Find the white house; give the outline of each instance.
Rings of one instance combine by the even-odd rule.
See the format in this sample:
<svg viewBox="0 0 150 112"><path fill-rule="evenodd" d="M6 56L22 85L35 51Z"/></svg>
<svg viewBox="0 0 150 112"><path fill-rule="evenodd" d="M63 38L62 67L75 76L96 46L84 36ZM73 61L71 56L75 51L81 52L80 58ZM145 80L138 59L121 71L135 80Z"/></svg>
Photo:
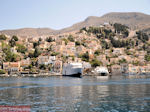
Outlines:
<svg viewBox="0 0 150 112"><path fill-rule="evenodd" d="M39 56L38 59L38 63L39 65L43 64L46 65L54 63L54 62L56 59L56 57L54 56Z"/></svg>

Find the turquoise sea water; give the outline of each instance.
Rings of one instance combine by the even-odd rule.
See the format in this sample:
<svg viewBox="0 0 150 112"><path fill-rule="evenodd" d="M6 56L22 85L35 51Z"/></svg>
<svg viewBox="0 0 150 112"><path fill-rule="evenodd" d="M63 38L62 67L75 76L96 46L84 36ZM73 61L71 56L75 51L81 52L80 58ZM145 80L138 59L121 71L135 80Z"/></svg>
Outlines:
<svg viewBox="0 0 150 112"><path fill-rule="evenodd" d="M19 78L13 77L6 78L0 78L0 105L16 106L19 105L27 105L31 106L31 111L36 112L36 111L45 112L150 112L150 79L128 79L121 77L113 77L108 79L104 79L91 77L76 78L68 77L47 77L31 78L23 77L25 78L17 77Z"/></svg>

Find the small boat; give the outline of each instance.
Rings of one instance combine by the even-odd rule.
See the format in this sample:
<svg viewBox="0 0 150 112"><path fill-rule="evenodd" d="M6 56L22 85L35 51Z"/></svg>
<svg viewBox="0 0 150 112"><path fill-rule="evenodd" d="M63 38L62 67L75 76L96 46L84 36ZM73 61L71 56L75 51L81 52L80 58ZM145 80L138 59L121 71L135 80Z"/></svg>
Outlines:
<svg viewBox="0 0 150 112"><path fill-rule="evenodd" d="M79 63L76 62L72 63L68 63L64 64L63 69L63 74L62 72L63 76L68 76L77 77L81 77L81 76L83 72L83 68L82 63Z"/></svg>
<svg viewBox="0 0 150 112"><path fill-rule="evenodd" d="M108 78L109 77L109 73L107 67L96 67L94 71L94 72L98 79L99 78Z"/></svg>

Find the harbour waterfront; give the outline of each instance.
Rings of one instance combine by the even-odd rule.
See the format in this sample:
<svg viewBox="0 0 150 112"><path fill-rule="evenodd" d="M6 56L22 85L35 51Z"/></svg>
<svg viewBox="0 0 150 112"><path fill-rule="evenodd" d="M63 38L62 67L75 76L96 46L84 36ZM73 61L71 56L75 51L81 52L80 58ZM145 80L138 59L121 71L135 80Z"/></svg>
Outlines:
<svg viewBox="0 0 150 112"><path fill-rule="evenodd" d="M131 79L119 76L112 77L108 79L102 79L94 77L89 77L77 78L56 76L54 77L35 77L37 78L31 77L0 77L0 105L15 106L30 106L33 112L37 111L64 112L150 112L150 79Z"/></svg>

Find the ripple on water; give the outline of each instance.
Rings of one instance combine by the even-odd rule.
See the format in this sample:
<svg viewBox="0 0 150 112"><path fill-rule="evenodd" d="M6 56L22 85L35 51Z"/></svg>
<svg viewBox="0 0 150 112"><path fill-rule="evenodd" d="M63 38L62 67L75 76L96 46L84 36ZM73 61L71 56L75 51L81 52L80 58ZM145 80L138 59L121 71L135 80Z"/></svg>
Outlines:
<svg viewBox="0 0 150 112"><path fill-rule="evenodd" d="M150 108L150 79L133 79L115 78L106 80L102 80L89 77L81 78L78 79L74 78L62 78L56 77L58 78L47 77L49 78L18 78L0 79L0 105L30 105L33 112L40 111L61 112L149 112Z"/></svg>

